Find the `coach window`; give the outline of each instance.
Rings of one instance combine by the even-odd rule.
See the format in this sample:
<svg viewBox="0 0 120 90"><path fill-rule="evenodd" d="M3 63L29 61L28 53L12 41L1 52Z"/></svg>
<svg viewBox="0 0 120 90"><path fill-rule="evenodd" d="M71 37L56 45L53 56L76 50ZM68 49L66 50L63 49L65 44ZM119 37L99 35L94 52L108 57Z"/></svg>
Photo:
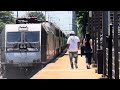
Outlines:
<svg viewBox="0 0 120 90"><path fill-rule="evenodd" d="M7 35L7 42L21 42L21 33L19 32L8 32Z"/></svg>
<svg viewBox="0 0 120 90"><path fill-rule="evenodd" d="M35 31L37 32L26 32L25 35L25 39L26 37L25 42L39 42L39 32Z"/></svg>

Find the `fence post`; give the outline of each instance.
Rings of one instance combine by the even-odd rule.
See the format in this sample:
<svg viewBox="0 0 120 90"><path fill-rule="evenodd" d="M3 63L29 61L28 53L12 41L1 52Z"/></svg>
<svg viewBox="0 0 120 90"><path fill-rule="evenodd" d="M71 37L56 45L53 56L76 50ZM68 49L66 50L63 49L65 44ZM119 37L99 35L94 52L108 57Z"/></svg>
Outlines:
<svg viewBox="0 0 120 90"><path fill-rule="evenodd" d="M102 49L98 49L98 53L97 54L98 58L97 69L98 74L103 74L103 57L102 59L103 55L103 50Z"/></svg>
<svg viewBox="0 0 120 90"><path fill-rule="evenodd" d="M115 70L115 79L119 79L119 67L118 54L118 20L117 11L114 11L114 56Z"/></svg>
<svg viewBox="0 0 120 90"><path fill-rule="evenodd" d="M108 11L103 11L103 75L106 75L106 34L108 33L106 33L108 30L108 17L107 19L108 15ZM106 30L107 30L107 31L106 32Z"/></svg>
<svg viewBox="0 0 120 90"><path fill-rule="evenodd" d="M111 79L112 79L112 25L110 25L110 32L108 44L108 78Z"/></svg>

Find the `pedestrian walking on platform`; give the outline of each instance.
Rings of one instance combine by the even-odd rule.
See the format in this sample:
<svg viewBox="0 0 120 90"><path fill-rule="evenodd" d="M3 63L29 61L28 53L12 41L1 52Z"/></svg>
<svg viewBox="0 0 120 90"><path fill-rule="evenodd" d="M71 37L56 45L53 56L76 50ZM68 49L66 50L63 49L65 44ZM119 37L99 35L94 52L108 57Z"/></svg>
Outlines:
<svg viewBox="0 0 120 90"><path fill-rule="evenodd" d="M69 54L70 62L72 70L74 68L73 64L74 66L73 62L73 58L75 58L75 67L78 68L77 64L78 56L78 52L80 44L80 40L76 35L75 37L75 32L73 32L75 31L71 32L70 36L67 41L67 46Z"/></svg>
<svg viewBox="0 0 120 90"><path fill-rule="evenodd" d="M92 38L91 40L90 34L86 34L86 36L84 40L83 39L83 44L85 47L85 51L86 61L86 65L87 69L90 69L91 61L92 54L93 50L92 45Z"/></svg>

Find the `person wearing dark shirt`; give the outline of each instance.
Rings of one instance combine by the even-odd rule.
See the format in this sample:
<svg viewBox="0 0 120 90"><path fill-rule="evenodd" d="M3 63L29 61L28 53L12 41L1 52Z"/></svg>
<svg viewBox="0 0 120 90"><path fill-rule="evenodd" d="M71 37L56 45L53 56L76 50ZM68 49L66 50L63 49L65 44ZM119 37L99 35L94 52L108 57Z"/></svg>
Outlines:
<svg viewBox="0 0 120 90"><path fill-rule="evenodd" d="M85 51L86 61L86 65L87 69L90 69L91 61L92 54L93 50L92 45L92 40L90 36L90 34L86 34L86 36L84 40L83 41L83 46L85 47Z"/></svg>

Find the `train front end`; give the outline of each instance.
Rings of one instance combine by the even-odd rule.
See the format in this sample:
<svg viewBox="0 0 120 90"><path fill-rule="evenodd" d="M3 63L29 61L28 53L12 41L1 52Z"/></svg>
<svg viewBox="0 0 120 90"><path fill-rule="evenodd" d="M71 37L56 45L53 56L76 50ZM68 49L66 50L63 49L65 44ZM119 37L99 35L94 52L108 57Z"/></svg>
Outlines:
<svg viewBox="0 0 120 90"><path fill-rule="evenodd" d="M35 65L40 64L41 60L41 51L40 44L41 46L41 41L40 36L41 38L41 24L8 24L7 26L6 24L5 31L5 48L4 52L5 50L4 58L5 62L4 60L4 66L7 67L21 67L19 68L33 67Z"/></svg>

